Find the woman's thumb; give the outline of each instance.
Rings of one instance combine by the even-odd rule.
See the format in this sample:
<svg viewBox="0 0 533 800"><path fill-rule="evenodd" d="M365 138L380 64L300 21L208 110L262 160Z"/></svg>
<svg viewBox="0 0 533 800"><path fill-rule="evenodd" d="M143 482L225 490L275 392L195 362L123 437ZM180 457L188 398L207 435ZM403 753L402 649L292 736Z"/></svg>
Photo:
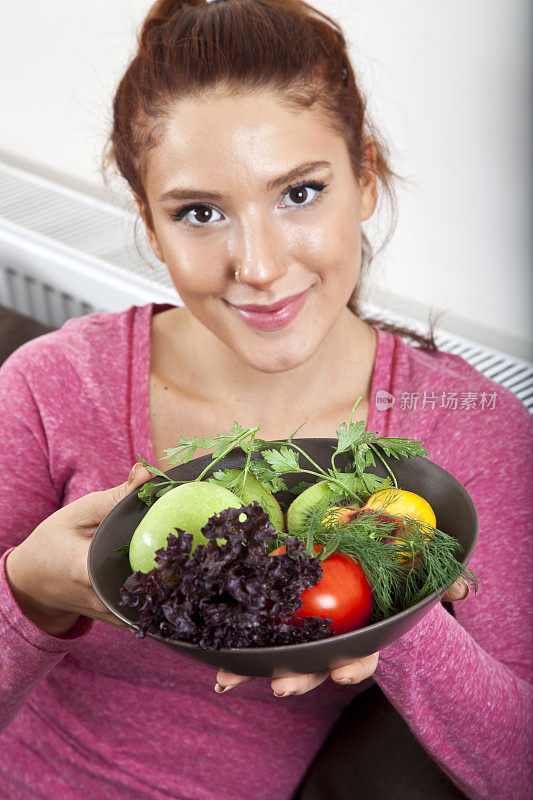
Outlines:
<svg viewBox="0 0 533 800"><path fill-rule="evenodd" d="M128 478L124 483L106 490L93 492L71 503L70 508L75 516L75 523L79 528L90 527L97 527L107 514L124 498L136 490L152 476L142 464L136 463L132 468Z"/></svg>
<svg viewBox="0 0 533 800"><path fill-rule="evenodd" d="M131 469L126 485L126 495L144 483L149 478L153 477L149 471L139 462L136 462Z"/></svg>
<svg viewBox="0 0 533 800"><path fill-rule="evenodd" d="M113 505L117 504L123 498L137 489L150 478L154 477L140 462L136 462L133 466L129 474L127 481L120 485L109 490L114 501Z"/></svg>

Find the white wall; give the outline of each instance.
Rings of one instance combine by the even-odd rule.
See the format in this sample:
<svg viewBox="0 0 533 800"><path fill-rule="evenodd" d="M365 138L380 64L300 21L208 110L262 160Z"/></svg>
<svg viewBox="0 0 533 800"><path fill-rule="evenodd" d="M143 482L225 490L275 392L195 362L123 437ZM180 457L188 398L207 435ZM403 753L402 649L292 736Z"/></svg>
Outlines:
<svg viewBox="0 0 533 800"><path fill-rule="evenodd" d="M424 320L429 308L448 311L439 324L447 329L521 357L531 358L533 287L531 217L532 116L531 23L533 5L527 0L317 0L316 6L342 23L375 119L392 146L393 167L409 181L399 190L400 216L395 238L374 265L369 299ZM113 90L135 47L135 33L150 0L29 0L23 4L3 4L0 32L0 115L0 158L99 196L106 196L99 170L99 158L108 131Z"/></svg>

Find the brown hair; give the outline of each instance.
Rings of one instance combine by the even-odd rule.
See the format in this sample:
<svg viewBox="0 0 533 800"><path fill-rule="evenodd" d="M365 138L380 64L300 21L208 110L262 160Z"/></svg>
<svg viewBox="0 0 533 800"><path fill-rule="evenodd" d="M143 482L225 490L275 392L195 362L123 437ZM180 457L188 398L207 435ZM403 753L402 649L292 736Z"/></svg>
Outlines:
<svg viewBox="0 0 533 800"><path fill-rule="evenodd" d="M151 225L152 219L144 185L147 151L158 143L166 118L173 103L182 97L200 95L204 89L224 86L229 92L263 88L271 89L279 93L284 103L299 109L317 107L333 130L346 140L354 175L358 178L366 169L374 171L382 195L389 200L393 222L381 248L389 241L397 214L392 180L397 177L390 167L386 148L368 119L365 101L357 85L342 31L335 21L302 0L217 0L207 3L202 0L157 0L146 17L138 41L138 50L119 84L113 103L113 126L103 164L115 163L142 205L146 222ZM348 304L351 310L370 324L407 337L426 349L436 350L432 321L428 337L382 319L363 317L359 310L361 287L360 279ZM363 233L361 278L366 272L374 254L368 238ZM369 163L365 148L369 141L374 145L374 159Z"/></svg>

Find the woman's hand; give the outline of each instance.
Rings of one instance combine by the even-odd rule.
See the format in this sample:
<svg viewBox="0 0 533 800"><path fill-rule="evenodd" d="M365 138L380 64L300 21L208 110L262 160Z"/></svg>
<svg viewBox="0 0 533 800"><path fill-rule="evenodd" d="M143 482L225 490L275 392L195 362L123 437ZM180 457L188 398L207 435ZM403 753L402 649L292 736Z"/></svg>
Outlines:
<svg viewBox="0 0 533 800"><path fill-rule="evenodd" d="M87 566L88 552L91 540L99 524L111 509L127 495L139 488L152 475L141 465L136 463L127 482L108 490L91 493L60 509L42 522L24 541L8 554L6 561L6 573L11 590L24 615L46 632L54 636L61 637L68 633L80 615L92 618L118 626L128 628L126 624L110 613L98 598L90 583Z"/></svg>
<svg viewBox="0 0 533 800"><path fill-rule="evenodd" d="M354 661L337 669L316 673L273 679L270 684L276 697L283 697L295 694L299 695L304 694L320 685L329 677L338 684L357 684L372 676L378 666L379 653L375 653ZM242 676L220 670L217 674L215 689L216 693L221 693L240 684L252 681L254 677ZM465 599L469 592L468 584L459 578L450 588L441 599L445 601L454 602Z"/></svg>

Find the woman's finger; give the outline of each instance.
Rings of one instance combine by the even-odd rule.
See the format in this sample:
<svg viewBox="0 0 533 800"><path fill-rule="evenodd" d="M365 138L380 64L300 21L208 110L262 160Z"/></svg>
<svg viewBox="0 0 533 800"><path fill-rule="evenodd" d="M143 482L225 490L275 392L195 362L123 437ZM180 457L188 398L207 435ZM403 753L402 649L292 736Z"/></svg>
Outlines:
<svg viewBox="0 0 533 800"><path fill-rule="evenodd" d="M443 596L442 600L446 602L455 602L463 600L469 596L470 588L468 584L464 580L460 578L452 584L452 585Z"/></svg>
<svg viewBox="0 0 533 800"><path fill-rule="evenodd" d="M368 656L364 657L344 666L330 671L332 680L340 684L356 684L361 682L372 676L377 667L379 658L379 651Z"/></svg>
<svg viewBox="0 0 533 800"><path fill-rule="evenodd" d="M322 684L329 677L329 670L324 672L308 674L283 678L276 678L271 683L271 687L276 697L286 697L290 695L302 695Z"/></svg>
<svg viewBox="0 0 533 800"><path fill-rule="evenodd" d="M240 684L249 682L255 679L253 676L245 676L239 675L229 672L223 670L219 670L216 677L216 681L214 689L216 693L222 693L231 689Z"/></svg>
<svg viewBox="0 0 533 800"><path fill-rule="evenodd" d="M155 478L141 463L137 462L131 469L126 486L126 495L131 493L137 489L150 478Z"/></svg>

